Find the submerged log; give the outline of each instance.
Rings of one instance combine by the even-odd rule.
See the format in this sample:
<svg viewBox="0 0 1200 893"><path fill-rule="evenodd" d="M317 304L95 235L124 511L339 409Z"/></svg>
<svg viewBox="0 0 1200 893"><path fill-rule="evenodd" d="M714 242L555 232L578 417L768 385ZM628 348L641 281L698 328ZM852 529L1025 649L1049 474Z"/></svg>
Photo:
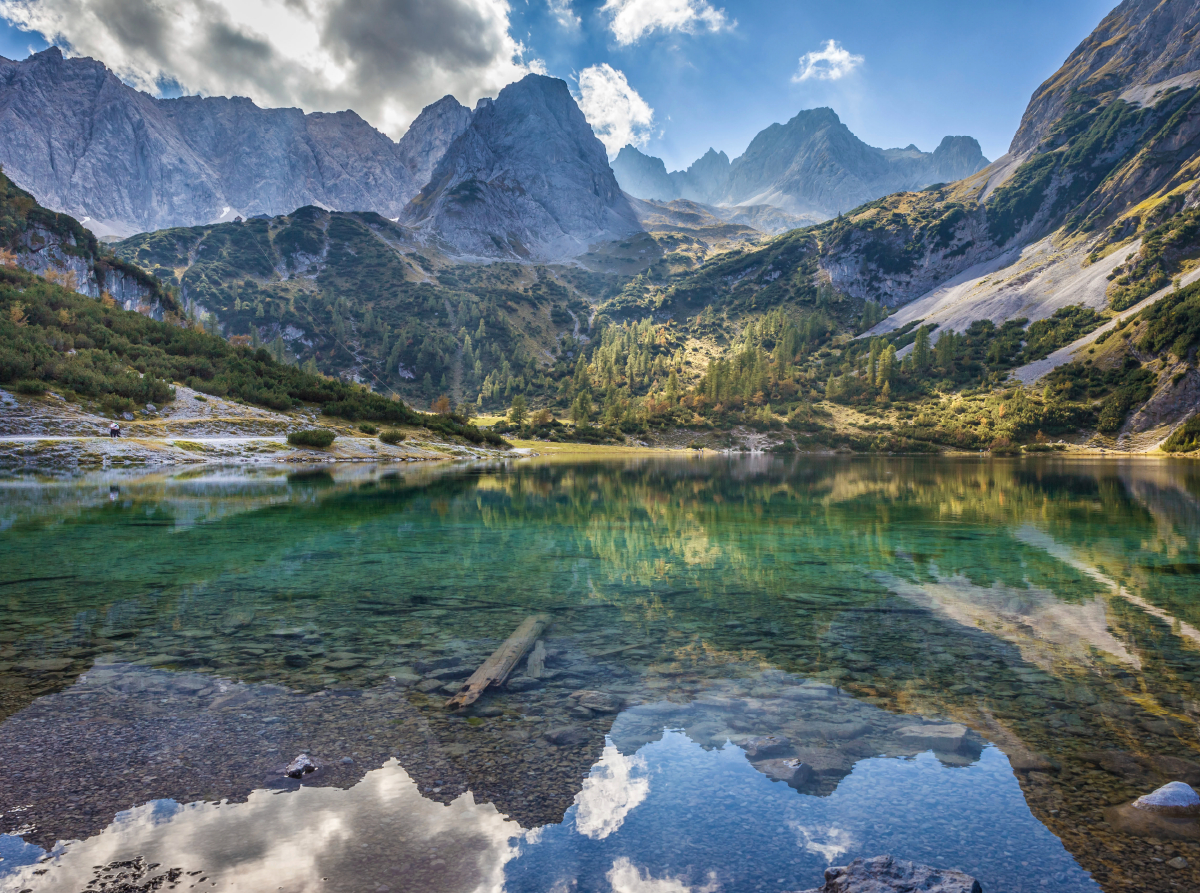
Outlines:
<svg viewBox="0 0 1200 893"><path fill-rule="evenodd" d="M527 618L501 646L468 678L459 692L445 703L446 709L459 709L473 704L488 687L502 685L521 658L542 632L549 620L544 615L534 615Z"/></svg>
<svg viewBox="0 0 1200 893"><path fill-rule="evenodd" d="M547 654L544 644L541 640L538 640L530 654L526 664L526 675L533 679L537 679L541 678L545 670L545 662Z"/></svg>

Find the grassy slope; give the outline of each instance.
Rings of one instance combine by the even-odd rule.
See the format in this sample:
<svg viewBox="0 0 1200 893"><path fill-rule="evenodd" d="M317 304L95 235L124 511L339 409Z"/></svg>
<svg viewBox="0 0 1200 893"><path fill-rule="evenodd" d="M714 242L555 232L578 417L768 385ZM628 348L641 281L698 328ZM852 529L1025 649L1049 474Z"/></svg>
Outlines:
<svg viewBox="0 0 1200 893"><path fill-rule="evenodd" d="M460 436L476 442L500 442L496 436L449 416L426 416L397 401L369 392L354 384L307 373L296 367L275 362L266 351L234 346L222 338L118 308L111 301L93 300L20 269L0 268L0 382L33 393L48 385L60 390L67 399L96 401L109 413L125 411L143 402L163 403L175 397L171 382L180 381L203 392L282 409L304 402L319 404L325 413L345 418L422 425L449 436Z"/></svg>

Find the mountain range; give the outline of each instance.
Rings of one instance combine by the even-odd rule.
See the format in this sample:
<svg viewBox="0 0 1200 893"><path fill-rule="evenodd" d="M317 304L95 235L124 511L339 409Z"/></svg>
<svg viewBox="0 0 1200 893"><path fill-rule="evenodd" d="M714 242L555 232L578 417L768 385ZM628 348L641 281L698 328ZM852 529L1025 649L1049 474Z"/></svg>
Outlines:
<svg viewBox="0 0 1200 893"><path fill-rule="evenodd" d="M949 137L932 154L908 149L876 150L857 139L830 109L812 109L760 133L736 161L712 150L686 170L667 174L662 162L627 146L611 165L564 81L532 74L469 110L450 95L425 108L397 143L351 112L305 114L297 109L262 109L246 98L202 97L157 99L126 85L99 61L66 57L54 47L18 62L0 58L0 161L11 180L51 208L71 214L100 236L117 236L266 215L272 217L309 205L331 210L373 212L414 229L420 239L453 256L541 261L577 258L598 242L617 240L642 229L639 213L621 193L647 199L683 199L724 208L716 216L770 233L815 222L897 189L918 188L970 174L986 164L977 143L969 137Z"/></svg>
<svg viewBox="0 0 1200 893"><path fill-rule="evenodd" d="M305 114L297 109L261 109L245 98L201 97L157 99L125 85L101 63L89 58L66 58L54 47L18 62L0 58L0 161L10 179L49 207L74 215L98 235L118 235L264 215L271 217L309 205L345 211L370 211L411 226L447 251L457 255L541 260L581 255L592 241L622 237L641 228L611 172L603 149L562 81L532 74L471 111L449 96L426 108L397 143L351 112Z"/></svg>
<svg viewBox="0 0 1200 893"><path fill-rule="evenodd" d="M711 149L684 171L667 172L663 160L644 154L630 144L622 148L612 165L623 190L642 199L670 200L679 198L720 206L767 205L815 223L888 194L958 180L976 173L989 164L974 137L948 135L932 153L921 152L914 144L901 149L875 149L857 138L830 108L818 108L800 112L785 124L773 124L759 133L741 156L730 162L726 153Z"/></svg>
<svg viewBox="0 0 1200 893"><path fill-rule="evenodd" d="M583 394L603 406L606 423L644 431L652 410L675 423L778 424L772 405L792 415L822 401L888 405L889 396L870 384L879 351L890 345L905 372L891 393L926 409L916 441L973 447L1040 431L1040 421L1018 432L986 395L1012 376L1044 393L1046 435L1101 423L1101 433L1153 444L1200 406L1200 303L1157 324L1155 314L1200 292L1200 76L1200 0L1124 0L1034 94L1006 156L988 164L971 138L950 136L932 153L862 144L828 109L811 110L762 132L738 160L712 150L682 173L627 147L612 167L563 81L532 74L469 111L449 96L425 110L401 143L392 143L346 112L341 120L355 138L317 146L333 117L257 109L244 100L154 100L122 85L98 63L47 53L0 67L0 157L18 187L41 175L59 207L131 207L162 214L166 195L210 214L214 191L254 178L309 205L239 221L167 228L130 237L79 268L95 292L104 270L140 268L164 281L182 309L215 334L271 344L276 357L421 400L444 394L496 410L520 393L536 404L570 408ZM216 127L226 114L242 122L241 151L274 146L236 170L227 149L189 136L196 189L161 190L189 128ZM36 266L53 237L72 258L82 238L36 209L10 243L24 266ZM354 177L383 177L351 152L388 159L390 206L346 211L304 189L371 195ZM312 161L320 176L291 180L279 122L287 122L312 159L343 158L341 171ZM979 407L940 420L937 394L970 388ZM911 365L920 330L942 358ZM671 190L647 201L628 194L654 182ZM1138 314L1116 339L1109 316ZM161 137L161 155L139 156L151 133ZM843 209L838 195L875 196ZM762 233L828 218L769 239Z"/></svg>

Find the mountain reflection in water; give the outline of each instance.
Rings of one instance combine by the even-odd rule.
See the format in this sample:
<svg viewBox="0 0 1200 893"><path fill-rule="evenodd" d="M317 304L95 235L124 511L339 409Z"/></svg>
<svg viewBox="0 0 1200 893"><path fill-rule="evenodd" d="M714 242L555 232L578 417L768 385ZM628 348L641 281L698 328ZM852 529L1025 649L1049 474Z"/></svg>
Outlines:
<svg viewBox="0 0 1200 893"><path fill-rule="evenodd" d="M1188 463L935 460L786 461L757 458L584 464L545 462L435 469L355 468L314 477L263 470L0 484L0 758L0 833L0 877L0 890L83 889L98 867L122 861L130 890L173 868L198 889L781 891L818 886L825 865L881 852L969 871L990 891L1136 889L1200 883L1196 829L1125 827L1112 809L1172 778L1199 783L1197 476ZM487 695L465 716L443 711L446 695L530 613L548 613L546 674ZM322 765L303 785L282 778L279 769L302 750ZM778 782L783 759L802 759L808 775ZM752 753L756 737L786 738L770 755Z"/></svg>

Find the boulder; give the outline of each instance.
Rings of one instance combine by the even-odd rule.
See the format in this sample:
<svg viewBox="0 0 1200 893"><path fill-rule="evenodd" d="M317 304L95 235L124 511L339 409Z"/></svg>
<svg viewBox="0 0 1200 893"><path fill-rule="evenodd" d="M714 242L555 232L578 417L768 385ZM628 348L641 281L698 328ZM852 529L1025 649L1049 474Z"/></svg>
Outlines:
<svg viewBox="0 0 1200 893"><path fill-rule="evenodd" d="M897 737L903 745L914 749L953 752L961 747L968 733L967 727L959 723L950 723L946 724L926 724L907 726L897 730Z"/></svg>
<svg viewBox="0 0 1200 893"><path fill-rule="evenodd" d="M544 682L540 679L536 679L525 676L514 676L507 681L506 688L511 691L522 692L532 690L541 687Z"/></svg>
<svg viewBox="0 0 1200 893"><path fill-rule="evenodd" d="M746 741L740 745L746 753L747 757L752 760L769 757L778 756L790 750L790 741L786 737L769 735L753 738Z"/></svg>
<svg viewBox="0 0 1200 893"><path fill-rule="evenodd" d="M1190 785L1177 781L1173 781L1144 796L1140 797L1132 804L1134 808L1173 818L1186 818L1200 816L1200 797Z"/></svg>
<svg viewBox="0 0 1200 893"><path fill-rule="evenodd" d="M951 869L939 869L884 855L868 859L856 859L846 866L828 868L825 872L825 884L804 893L982 893L982 888L977 880L963 872Z"/></svg>
<svg viewBox="0 0 1200 893"><path fill-rule="evenodd" d="M303 753L299 755L284 769L283 774L292 778L300 778L316 770L317 766L307 755Z"/></svg>
<svg viewBox="0 0 1200 893"><path fill-rule="evenodd" d="M577 746L585 743L591 738L591 734L586 730L575 727L562 727L548 730L544 735L547 741L558 746Z"/></svg>

